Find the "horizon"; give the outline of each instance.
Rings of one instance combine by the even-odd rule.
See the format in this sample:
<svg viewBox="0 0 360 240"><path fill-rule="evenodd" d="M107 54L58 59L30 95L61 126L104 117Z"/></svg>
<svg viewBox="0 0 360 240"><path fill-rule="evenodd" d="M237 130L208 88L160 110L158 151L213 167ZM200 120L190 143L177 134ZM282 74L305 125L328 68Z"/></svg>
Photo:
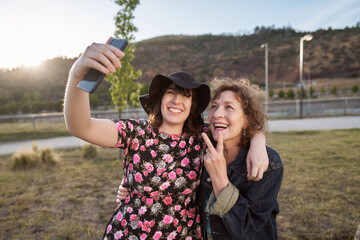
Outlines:
<svg viewBox="0 0 360 240"><path fill-rule="evenodd" d="M170 2L166 0L147 0L142 2L135 8L133 23L139 29L135 34L135 42L163 36L174 35L192 36L209 34L214 35L228 34L233 35L249 35L253 33L256 26L273 27L277 29L289 26L297 32L314 32L320 29L343 29L347 27L353 27L360 22L360 1L354 0L321 0L314 3L310 0L305 0L301 2L288 2L284 0L275 0L268 2L264 0L249 4L244 1L225 0L220 3L213 0L199 0L195 3L188 0L180 2ZM115 27L114 18L120 7L111 1L91 0L80 0L75 2L68 0L55 0L50 2L43 0L36 0L29 2L22 0L13 1L0 3L0 31L2 35L0 47L0 69L7 70L23 66L36 66L45 60L49 60L59 57L73 58L79 56L91 42L105 42L108 37L114 35Z"/></svg>

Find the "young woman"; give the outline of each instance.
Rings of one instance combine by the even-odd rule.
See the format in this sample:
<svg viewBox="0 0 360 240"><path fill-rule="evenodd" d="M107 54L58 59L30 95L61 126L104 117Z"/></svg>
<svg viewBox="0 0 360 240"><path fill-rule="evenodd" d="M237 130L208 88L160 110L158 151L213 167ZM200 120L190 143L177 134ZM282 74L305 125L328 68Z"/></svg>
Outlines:
<svg viewBox="0 0 360 240"><path fill-rule="evenodd" d="M276 151L267 146L267 152L269 159L269 167L264 174L262 180L255 182L246 180L246 158L249 150L250 140L256 132L265 131L266 120L262 105L262 91L254 85L245 80L233 80L225 78L214 81L209 113L208 118L210 125L212 143L205 133L201 133L207 145L207 152L204 158L205 170L202 179L199 192L201 205L204 236L208 239L220 240L235 239L277 239L276 215L279 211L277 197L282 180L283 168L280 157Z"/></svg>
<svg viewBox="0 0 360 240"><path fill-rule="evenodd" d="M124 184L129 190L129 196L117 207L106 228L103 239L201 239L200 217L196 209L195 193L200 181L205 146L200 134L204 127L201 114L207 106L210 98L210 91L207 85L196 82L190 74L183 72L174 73L168 76L160 75L155 76L150 85L149 94L140 98L140 102L149 116L149 120L124 119L117 121L91 118L88 93L78 89L77 85L90 68L94 68L106 74L115 71L120 65L119 59L124 55L120 50L105 44L92 44L75 63L71 70L65 96L64 112L67 129L71 134L97 145L107 147L120 147L124 149ZM254 172L250 177L257 178L262 177L262 170L267 164L263 156L256 151L251 161ZM264 136L260 133L258 138L253 138L256 145L260 148L264 145Z"/></svg>

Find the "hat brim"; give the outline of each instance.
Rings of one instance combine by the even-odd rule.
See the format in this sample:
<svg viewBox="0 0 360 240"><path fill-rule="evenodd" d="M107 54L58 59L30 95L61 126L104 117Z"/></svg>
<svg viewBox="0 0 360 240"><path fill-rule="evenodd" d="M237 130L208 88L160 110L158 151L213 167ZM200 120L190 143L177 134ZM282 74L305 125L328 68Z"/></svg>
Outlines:
<svg viewBox="0 0 360 240"><path fill-rule="evenodd" d="M195 112L196 115L200 115L207 107L209 103L210 99L210 89L207 85L202 83L185 81L179 78L172 76L156 75L151 82L149 89L149 93L140 97L140 102L145 111L149 114L151 110L148 103L155 98L159 97L160 94L164 87L168 86L170 82L172 82L181 87L185 89L191 89L196 90L199 97L199 103L197 108Z"/></svg>

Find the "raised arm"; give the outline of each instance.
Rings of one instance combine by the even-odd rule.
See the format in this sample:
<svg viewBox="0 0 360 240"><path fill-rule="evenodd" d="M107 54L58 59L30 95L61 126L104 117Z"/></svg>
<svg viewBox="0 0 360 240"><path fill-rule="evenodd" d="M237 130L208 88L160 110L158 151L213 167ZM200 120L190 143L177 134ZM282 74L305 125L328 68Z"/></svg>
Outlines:
<svg viewBox="0 0 360 240"><path fill-rule="evenodd" d="M105 147L114 147L117 141L117 131L115 123L107 119L95 119L91 117L90 108L89 95L90 94L76 87L91 67L105 74L115 72L117 68L121 67L119 58L124 56L123 52L111 45L94 43L85 50L85 51L74 64L70 70L68 82L66 87L64 103L64 114L66 126L69 133L88 142Z"/></svg>

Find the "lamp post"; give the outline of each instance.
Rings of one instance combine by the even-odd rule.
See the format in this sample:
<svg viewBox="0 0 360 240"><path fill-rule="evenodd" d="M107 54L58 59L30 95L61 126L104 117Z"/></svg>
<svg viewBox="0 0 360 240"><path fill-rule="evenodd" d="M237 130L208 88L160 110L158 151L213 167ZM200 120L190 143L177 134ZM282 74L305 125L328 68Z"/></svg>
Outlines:
<svg viewBox="0 0 360 240"><path fill-rule="evenodd" d="M310 34L308 34L300 38L300 71L299 75L300 87L300 114L299 118L302 119L303 115L303 75L303 41L311 41L313 38L314 37Z"/></svg>
<svg viewBox="0 0 360 240"><path fill-rule="evenodd" d="M265 91L266 95L265 102L265 110L266 116L268 113L268 94L269 96L268 91L268 45L269 44L265 43L261 45L261 48L265 48Z"/></svg>

